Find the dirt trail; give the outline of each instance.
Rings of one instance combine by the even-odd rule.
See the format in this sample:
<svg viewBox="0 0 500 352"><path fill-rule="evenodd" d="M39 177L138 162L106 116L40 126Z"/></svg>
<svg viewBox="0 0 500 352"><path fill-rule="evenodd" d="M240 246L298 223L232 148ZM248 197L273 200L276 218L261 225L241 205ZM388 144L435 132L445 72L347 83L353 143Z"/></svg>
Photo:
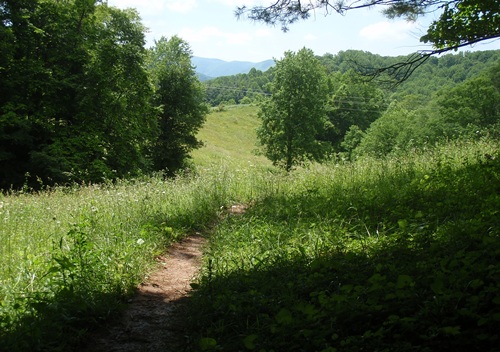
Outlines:
<svg viewBox="0 0 500 352"><path fill-rule="evenodd" d="M184 351L187 343L183 325L185 313L185 303L188 293L191 289L190 284L200 268L202 251L205 239L198 235L193 235L172 246L165 255L158 258L161 267L139 286L136 294L130 302L120 321L95 336L91 336L88 345L82 352L104 352L153 351L172 352Z"/></svg>

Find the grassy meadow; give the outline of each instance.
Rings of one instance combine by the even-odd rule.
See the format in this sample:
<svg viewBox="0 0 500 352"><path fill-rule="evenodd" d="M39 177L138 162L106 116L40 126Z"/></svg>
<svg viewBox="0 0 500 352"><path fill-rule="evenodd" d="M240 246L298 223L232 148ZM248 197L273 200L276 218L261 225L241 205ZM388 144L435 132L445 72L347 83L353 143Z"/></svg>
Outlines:
<svg viewBox="0 0 500 352"><path fill-rule="evenodd" d="M264 167L272 164L263 156L258 156L253 152L256 148L256 139L255 130L259 125L259 121L257 117L257 107L250 105L246 106L229 106L218 112L216 107L208 117L205 125L198 135L198 138L203 142L204 146L200 149L193 151L192 156L196 167L201 168L208 168L217 165L223 165L234 170L250 167Z"/></svg>
<svg viewBox="0 0 500 352"><path fill-rule="evenodd" d="M252 153L255 148L256 108L250 106L211 112L199 137L206 145L193 154L193 171L167 181L161 175L107 184L56 188L35 193L23 192L0 195L0 351L35 351L74 350L87 331L112 318L133 288L153 267L154 259L169 243L195 230L209 235L202 271L195 283L190 308L191 345L187 351L443 351L495 351L500 342L500 267L500 157L498 141L456 142L394 158L357 160L351 163L327 163L297 170L288 175L274 169L267 160ZM243 215L225 216L225 208L237 203L250 205Z"/></svg>

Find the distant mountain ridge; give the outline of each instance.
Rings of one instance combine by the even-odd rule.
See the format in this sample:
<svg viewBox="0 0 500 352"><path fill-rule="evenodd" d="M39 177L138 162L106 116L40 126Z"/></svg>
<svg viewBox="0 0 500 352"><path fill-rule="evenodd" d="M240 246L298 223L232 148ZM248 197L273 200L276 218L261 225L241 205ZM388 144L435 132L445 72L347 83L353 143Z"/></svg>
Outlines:
<svg viewBox="0 0 500 352"><path fill-rule="evenodd" d="M206 58L193 56L191 62L195 66L195 70L198 74L201 81L222 76L230 76L243 73L248 73L253 68L261 71L265 71L276 64L272 59L256 63L244 61L230 61L230 62L218 59Z"/></svg>

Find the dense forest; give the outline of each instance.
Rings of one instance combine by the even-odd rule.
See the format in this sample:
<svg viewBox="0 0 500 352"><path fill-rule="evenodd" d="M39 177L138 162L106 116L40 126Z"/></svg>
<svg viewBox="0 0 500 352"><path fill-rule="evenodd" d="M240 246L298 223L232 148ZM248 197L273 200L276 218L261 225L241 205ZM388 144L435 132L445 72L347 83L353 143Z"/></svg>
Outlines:
<svg viewBox="0 0 500 352"><path fill-rule="evenodd" d="M162 170L172 173L183 166L188 152L200 144L195 136L208 111L204 101L204 94L190 61L192 55L188 44L179 38L161 38L151 49L145 49L145 29L134 9L122 10L107 6L105 2L81 0L66 1L26 0L5 0L0 2L0 133L0 188L4 189L76 182L95 182Z"/></svg>
<svg viewBox="0 0 500 352"><path fill-rule="evenodd" d="M498 136L498 119L500 108L500 89L498 73L500 69L500 51L464 52L428 58L403 82L390 81L387 77L369 75L375 70L408 61L410 56L385 57L367 52L350 50L316 57L326 71L328 80L328 99L323 102L327 105L328 124L317 140L328 141L331 145L331 156L345 158L358 157L364 155L382 156L396 152L404 152L410 149L428 147L440 141L465 137L474 138L486 135ZM227 105L259 103L271 97L271 87L276 71L275 67L263 72L254 69L247 74L221 77L205 82L208 103L220 109Z"/></svg>

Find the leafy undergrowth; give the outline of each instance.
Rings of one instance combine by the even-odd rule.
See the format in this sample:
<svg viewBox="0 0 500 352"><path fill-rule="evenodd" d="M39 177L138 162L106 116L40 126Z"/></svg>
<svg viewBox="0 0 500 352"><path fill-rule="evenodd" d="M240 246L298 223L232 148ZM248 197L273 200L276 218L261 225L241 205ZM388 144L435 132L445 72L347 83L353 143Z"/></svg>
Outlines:
<svg viewBox="0 0 500 352"><path fill-rule="evenodd" d="M425 154L381 161L361 160L353 164L324 167L311 171L297 172L275 182L245 215L228 218L216 228L207 251L202 275L196 286L192 309L192 326L195 336L193 350L218 351L440 351L495 351L500 343L500 266L500 155L496 144L464 144L456 143Z"/></svg>

